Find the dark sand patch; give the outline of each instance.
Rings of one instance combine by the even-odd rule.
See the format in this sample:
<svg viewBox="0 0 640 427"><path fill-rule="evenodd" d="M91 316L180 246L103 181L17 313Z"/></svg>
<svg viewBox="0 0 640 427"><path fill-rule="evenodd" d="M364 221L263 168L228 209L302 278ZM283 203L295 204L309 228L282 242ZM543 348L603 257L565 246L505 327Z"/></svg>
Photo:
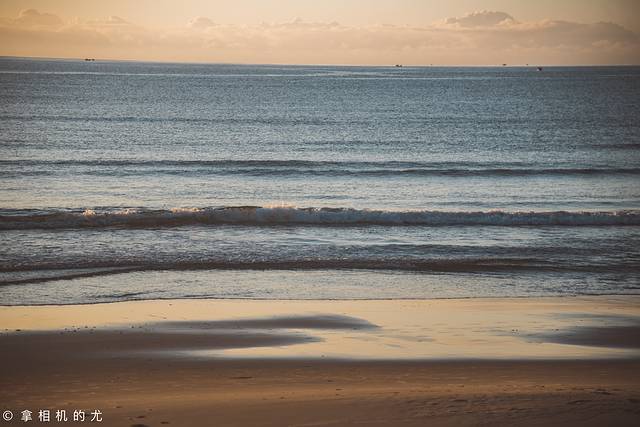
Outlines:
<svg viewBox="0 0 640 427"><path fill-rule="evenodd" d="M364 330L377 328L377 326L359 318L336 315L318 315L316 316L293 316L214 321L175 321L151 323L111 329L74 329L62 331L37 331L6 334L0 338L3 346L22 359L37 363L42 359L50 360L55 357L78 358L86 356L130 357L132 353L164 351L168 352L202 350L222 350L261 347L283 346L323 341L318 337L305 333L300 329L346 330ZM5 356L0 353L0 361Z"/></svg>
<svg viewBox="0 0 640 427"><path fill-rule="evenodd" d="M632 349L640 349L640 325L631 326L623 325L621 326L578 326L567 330L527 335L528 338L542 342L587 346Z"/></svg>
<svg viewBox="0 0 640 427"><path fill-rule="evenodd" d="M566 319L599 324L595 326L640 326L640 316L626 315L600 314L583 312L574 313L556 313L553 315L559 319Z"/></svg>
<svg viewBox="0 0 640 427"><path fill-rule="evenodd" d="M349 329L356 330L377 329L379 327L363 319L347 316L339 315L311 315L309 316L296 316L230 320L202 321L180 322L163 322L159 323L155 326L165 329L177 328L181 329L186 328L190 330L251 329L315 329L338 330Z"/></svg>

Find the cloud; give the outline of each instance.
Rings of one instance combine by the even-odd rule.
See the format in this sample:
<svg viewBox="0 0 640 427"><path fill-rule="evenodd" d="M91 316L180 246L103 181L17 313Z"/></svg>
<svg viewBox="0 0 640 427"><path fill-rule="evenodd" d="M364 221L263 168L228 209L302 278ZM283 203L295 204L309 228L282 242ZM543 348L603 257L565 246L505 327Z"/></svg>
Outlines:
<svg viewBox="0 0 640 427"><path fill-rule="evenodd" d="M530 40L541 46L557 46L561 45L588 46L593 46L604 43L626 45L633 45L638 43L638 36L634 33L617 24L612 23L602 22L591 24L583 24L564 21L546 21L532 26L523 26L522 32L529 33Z"/></svg>
<svg viewBox="0 0 640 427"><path fill-rule="evenodd" d="M119 17L88 21L65 21L57 16L32 10L21 12L19 17L0 19L0 55L80 57L90 56L100 58L208 62L330 64L448 64L475 65L508 63L513 64L640 64L640 42L638 35L615 23L581 23L553 20L534 22L520 22L505 12L481 11L419 27L391 25L350 26L332 22L307 22L300 19L282 23L264 23L257 25L233 25L217 24L207 17L195 17L184 26L173 28L144 28Z"/></svg>
<svg viewBox="0 0 640 427"><path fill-rule="evenodd" d="M202 29L212 27L216 25L213 21L206 17L199 16L190 20L188 24L187 23L187 27L192 28L196 28Z"/></svg>
<svg viewBox="0 0 640 427"><path fill-rule="evenodd" d="M112 26L127 26L131 25L129 22L120 17L116 16L109 16L106 20L90 21L87 23L91 25Z"/></svg>
<svg viewBox="0 0 640 427"><path fill-rule="evenodd" d="M46 13L41 13L34 9L28 9L20 12L19 16L15 18L14 23L19 26L33 27L36 26L61 26L64 22L57 16L52 14Z"/></svg>
<svg viewBox="0 0 640 427"><path fill-rule="evenodd" d="M481 27L489 27L504 24L511 24L516 22L512 16L504 12L482 10L484 11L473 12L461 17L454 17L446 19L445 23L448 25L455 25L466 28Z"/></svg>

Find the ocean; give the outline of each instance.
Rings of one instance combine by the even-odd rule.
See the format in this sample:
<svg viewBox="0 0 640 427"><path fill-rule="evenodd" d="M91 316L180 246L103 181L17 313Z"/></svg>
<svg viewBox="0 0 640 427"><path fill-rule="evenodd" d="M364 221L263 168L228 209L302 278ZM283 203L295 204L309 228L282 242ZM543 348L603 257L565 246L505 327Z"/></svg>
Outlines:
<svg viewBox="0 0 640 427"><path fill-rule="evenodd" d="M461 298L640 294L640 67L469 67L364 67L185 64L0 58L0 305L69 304L168 298L342 299Z"/></svg>

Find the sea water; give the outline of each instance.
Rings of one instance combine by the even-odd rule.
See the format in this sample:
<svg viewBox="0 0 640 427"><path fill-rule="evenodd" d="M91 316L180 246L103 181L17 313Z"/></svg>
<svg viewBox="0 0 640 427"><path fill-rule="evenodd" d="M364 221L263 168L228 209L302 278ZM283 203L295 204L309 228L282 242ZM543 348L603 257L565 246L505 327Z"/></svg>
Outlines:
<svg viewBox="0 0 640 427"><path fill-rule="evenodd" d="M269 66L18 59L0 58L0 304L85 303L158 298L413 298L621 294L640 294L640 67L514 68Z"/></svg>

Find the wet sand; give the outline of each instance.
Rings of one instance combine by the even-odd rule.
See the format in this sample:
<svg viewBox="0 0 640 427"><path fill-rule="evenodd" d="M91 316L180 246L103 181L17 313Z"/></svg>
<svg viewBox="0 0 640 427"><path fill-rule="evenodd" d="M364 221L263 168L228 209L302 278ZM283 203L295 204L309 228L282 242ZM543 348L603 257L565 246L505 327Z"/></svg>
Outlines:
<svg viewBox="0 0 640 427"><path fill-rule="evenodd" d="M103 425L125 426L282 425L618 425L636 425L640 420L640 299L635 297L392 301L234 301L192 300L135 302L82 306L0 307L1 378L0 401L5 411L66 409L69 416L75 409L102 410Z"/></svg>

